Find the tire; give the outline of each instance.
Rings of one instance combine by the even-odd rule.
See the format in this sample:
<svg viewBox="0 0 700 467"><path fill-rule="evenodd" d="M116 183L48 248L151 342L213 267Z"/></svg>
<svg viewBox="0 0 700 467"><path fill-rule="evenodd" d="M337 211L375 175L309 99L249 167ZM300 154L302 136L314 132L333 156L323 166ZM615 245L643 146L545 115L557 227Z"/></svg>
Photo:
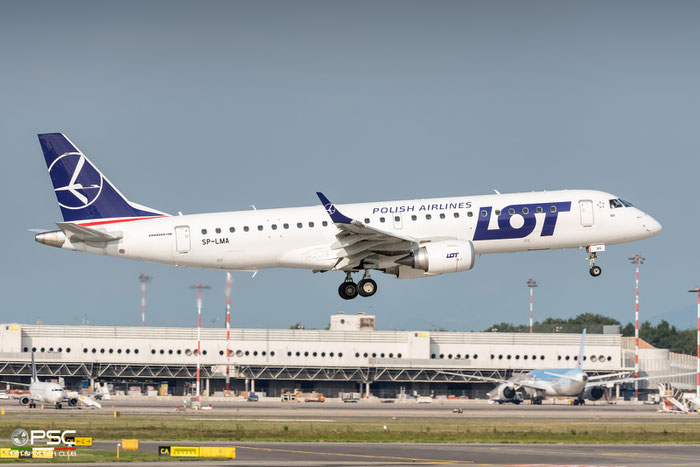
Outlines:
<svg viewBox="0 0 700 467"><path fill-rule="evenodd" d="M375 281L371 279L362 279L358 284L358 294L364 297L368 297L372 296L376 293L377 289L377 285Z"/></svg>
<svg viewBox="0 0 700 467"><path fill-rule="evenodd" d="M589 271L591 276L596 277L600 276L602 272L602 270L599 266L595 266L595 265L591 267Z"/></svg>
<svg viewBox="0 0 700 467"><path fill-rule="evenodd" d="M354 299L358 294L358 287L354 282L348 281L343 283L339 287L338 292L341 298L348 300Z"/></svg>

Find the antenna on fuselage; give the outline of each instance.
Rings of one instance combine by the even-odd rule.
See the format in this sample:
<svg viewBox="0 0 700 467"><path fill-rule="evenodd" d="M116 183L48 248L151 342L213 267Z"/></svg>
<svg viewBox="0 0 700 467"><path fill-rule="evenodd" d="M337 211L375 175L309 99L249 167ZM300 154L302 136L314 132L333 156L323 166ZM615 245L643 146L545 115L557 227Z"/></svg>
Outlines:
<svg viewBox="0 0 700 467"><path fill-rule="evenodd" d="M493 190L496 194L501 195L501 194L497 189L493 189Z"/></svg>

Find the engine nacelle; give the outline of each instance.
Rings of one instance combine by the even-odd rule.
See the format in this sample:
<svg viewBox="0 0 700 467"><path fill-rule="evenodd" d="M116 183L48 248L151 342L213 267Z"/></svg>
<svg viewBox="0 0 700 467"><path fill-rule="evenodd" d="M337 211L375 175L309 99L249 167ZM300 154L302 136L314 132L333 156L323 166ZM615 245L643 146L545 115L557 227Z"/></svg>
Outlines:
<svg viewBox="0 0 700 467"><path fill-rule="evenodd" d="M589 400L596 401L600 399L604 396L605 392L605 388L598 386L591 386L586 389L583 394L583 399Z"/></svg>
<svg viewBox="0 0 700 467"><path fill-rule="evenodd" d="M469 270L473 267L475 256L473 242L466 240L443 240L445 241L430 242L423 245L409 255L396 261L397 263L422 270L431 275L435 275L458 272Z"/></svg>
<svg viewBox="0 0 700 467"><path fill-rule="evenodd" d="M498 395L499 399L506 401L513 400L516 396L516 390L512 387L505 384L501 384L498 389Z"/></svg>
<svg viewBox="0 0 700 467"><path fill-rule="evenodd" d="M68 402L71 407L74 407L78 405L79 401L77 397L71 397Z"/></svg>
<svg viewBox="0 0 700 467"><path fill-rule="evenodd" d="M19 403L22 405L28 405L30 402L30 398L26 396L22 396L21 398L20 396Z"/></svg>

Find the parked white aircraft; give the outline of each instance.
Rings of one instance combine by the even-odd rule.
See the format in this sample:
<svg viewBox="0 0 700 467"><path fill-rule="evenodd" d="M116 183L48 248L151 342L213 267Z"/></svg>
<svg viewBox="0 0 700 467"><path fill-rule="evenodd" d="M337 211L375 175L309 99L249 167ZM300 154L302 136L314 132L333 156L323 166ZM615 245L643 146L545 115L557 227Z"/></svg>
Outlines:
<svg viewBox="0 0 700 467"><path fill-rule="evenodd" d="M69 406L73 407L77 406L81 402L87 406L91 406L99 408L102 407L98 402L90 398L74 393L68 394L60 384L49 382L42 382L38 379L35 361L33 351L31 357L31 384L6 381L2 381L6 384L27 387L29 388L29 394L19 395L19 404L26 405L30 408L36 408L37 402L42 403L53 404L58 409L62 408L62 403L67 402Z"/></svg>
<svg viewBox="0 0 700 467"><path fill-rule="evenodd" d="M470 270L476 256L481 254L570 248L587 248L591 276L600 276L601 268L595 264L596 256L608 245L634 241L657 235L663 227L652 217L611 193L588 190L574 190L471 196L340 205L334 205L321 193L316 193L321 201L319 206L174 216L128 201L85 155L62 134L40 134L39 138L64 221L57 223L60 230L36 234L36 241L59 248L180 266L237 270L253 270L282 267L308 269L316 272L343 271L347 277L338 290L343 299L374 295L377 283L370 278L370 270L376 270L402 278L417 278ZM364 275L357 285L352 278L352 273L364 270Z"/></svg>
<svg viewBox="0 0 700 467"><path fill-rule="evenodd" d="M522 388L529 396L534 404L540 404L545 397L569 397L574 398L574 405L584 404L585 400L597 401L605 395L606 388L619 384L652 379L665 379L690 375L697 373L693 372L636 377L617 378L630 372L590 376L582 369L582 364L585 359L584 353L586 330L584 329L582 334L580 348L575 368L557 368L533 370L523 375L516 375L510 379L503 379L470 375L468 377L461 373L441 372L446 375L459 376L486 382L492 382L499 385L489 393L491 400L502 404L509 402L517 404L523 401L519 393Z"/></svg>

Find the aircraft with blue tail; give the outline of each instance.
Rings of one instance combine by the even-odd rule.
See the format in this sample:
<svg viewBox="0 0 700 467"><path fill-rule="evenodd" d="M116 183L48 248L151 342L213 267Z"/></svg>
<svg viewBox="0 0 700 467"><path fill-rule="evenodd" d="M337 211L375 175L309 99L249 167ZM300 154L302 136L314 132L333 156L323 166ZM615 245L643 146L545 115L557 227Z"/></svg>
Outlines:
<svg viewBox="0 0 700 467"><path fill-rule="evenodd" d="M471 270L478 255L573 248L587 249L591 276L598 277L603 270L594 262L606 246L649 238L661 232L662 227L654 218L615 195L597 190L566 190L378 202L335 205L322 193L316 193L321 203L314 206L184 215L174 215L129 201L63 133L47 133L38 135L63 220L57 223L59 230L39 231L35 237L37 242L57 248L170 265L227 270L256 271L267 268L296 268L318 272L339 271L345 276L337 291L341 298L370 297L377 291L377 283L370 277L373 270L400 278L421 278ZM358 273L363 274L357 283L352 276Z"/></svg>
<svg viewBox="0 0 700 467"><path fill-rule="evenodd" d="M520 390L525 391L530 398L533 404L540 404L547 397L574 398L574 405L584 404L586 400L597 401L606 395L606 388L613 385L643 380L679 377L696 373L694 372L676 374L617 378L622 375L630 375L628 371L619 373L590 376L583 368L586 328L582 333L579 353L575 358L577 362L575 368L563 368L535 369L525 374L518 374L509 379L503 379L470 375L469 379L496 383L497 387L489 393L490 400L500 403L514 403L518 404L522 402ZM443 371L445 375L459 376L466 377L463 374Z"/></svg>

